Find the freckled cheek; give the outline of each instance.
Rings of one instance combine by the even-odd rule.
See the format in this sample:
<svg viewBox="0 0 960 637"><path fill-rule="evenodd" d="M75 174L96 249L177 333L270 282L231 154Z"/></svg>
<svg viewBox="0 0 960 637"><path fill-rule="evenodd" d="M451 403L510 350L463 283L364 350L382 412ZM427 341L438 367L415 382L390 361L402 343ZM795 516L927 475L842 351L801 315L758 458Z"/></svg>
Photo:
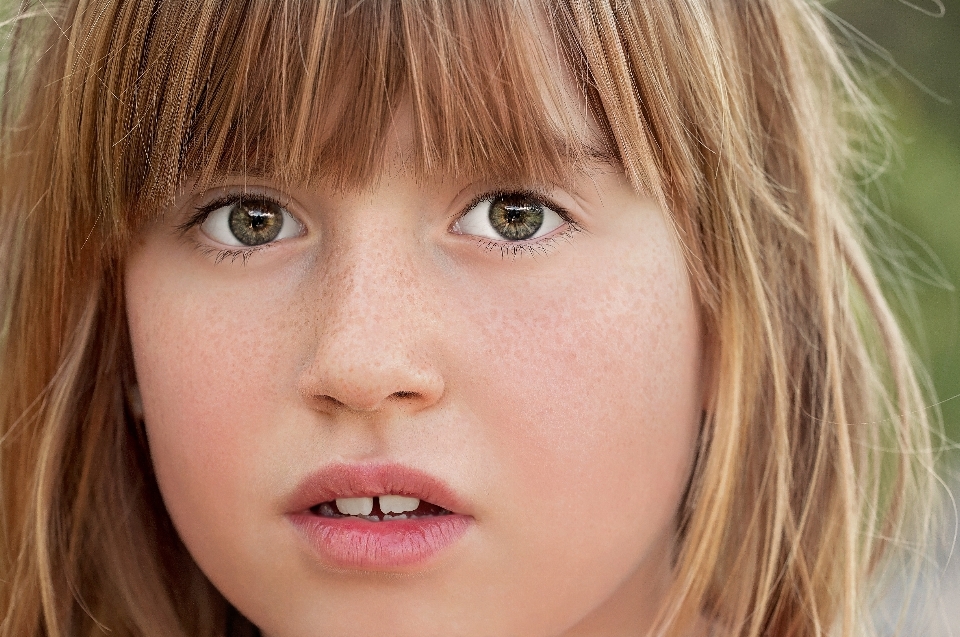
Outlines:
<svg viewBox="0 0 960 637"><path fill-rule="evenodd" d="M539 516L565 515L594 520L617 515L620 530L635 534L623 512L637 511L637 525L645 518L662 521L671 517L686 479L693 451L700 407L700 339L694 304L681 272L652 267L634 278L599 275L592 279L598 285L524 295L521 307L502 307L488 319L486 350L500 353L478 363L484 369L483 385L495 399L488 402L484 419L499 429L490 436L507 460L502 464L527 512L536 507Z"/></svg>
<svg viewBox="0 0 960 637"><path fill-rule="evenodd" d="M290 331L273 303L251 303L247 295L204 292L157 278L130 286L128 296L131 335L154 463L167 500L173 496L186 506L212 506L208 499L212 490L221 496L215 500L231 507L230 491L248 492L244 478L256 475L256 465L264 455L258 447L260 429L276 426L277 410L284 384L290 387ZM175 510L178 502L167 502Z"/></svg>

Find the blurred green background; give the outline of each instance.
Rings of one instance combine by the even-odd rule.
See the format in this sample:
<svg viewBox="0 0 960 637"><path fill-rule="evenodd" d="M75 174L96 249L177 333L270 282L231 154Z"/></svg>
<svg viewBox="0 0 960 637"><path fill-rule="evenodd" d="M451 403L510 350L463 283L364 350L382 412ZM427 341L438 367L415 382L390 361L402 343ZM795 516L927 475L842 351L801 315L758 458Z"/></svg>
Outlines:
<svg viewBox="0 0 960 637"><path fill-rule="evenodd" d="M888 168L877 184L867 187L871 198L902 230L891 230L896 246L910 251L909 274L904 278L917 297L916 313L900 312L923 364L930 373L940 402L947 437L955 446L960 440L960 293L960 155L960 0L836 0L826 3L827 9L858 31L865 39L840 35L847 49L862 57L864 70L884 99L897 146ZM955 449L944 456L954 467L960 467L960 453ZM872 43L881 48L871 51Z"/></svg>

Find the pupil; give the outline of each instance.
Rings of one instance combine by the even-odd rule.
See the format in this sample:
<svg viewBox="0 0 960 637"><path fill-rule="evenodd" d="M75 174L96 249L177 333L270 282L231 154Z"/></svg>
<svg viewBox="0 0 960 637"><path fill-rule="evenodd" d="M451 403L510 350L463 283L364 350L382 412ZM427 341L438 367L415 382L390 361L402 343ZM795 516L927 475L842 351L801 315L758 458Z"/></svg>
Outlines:
<svg viewBox="0 0 960 637"><path fill-rule="evenodd" d="M494 229L503 237L510 240L525 240L535 235L542 225L544 216L543 205L539 202L523 194L510 194L495 198L491 204L489 219Z"/></svg>
<svg viewBox="0 0 960 637"><path fill-rule="evenodd" d="M249 214L251 218L250 223L253 230L260 230L269 223L268 215L266 215L261 211L250 211Z"/></svg>
<svg viewBox="0 0 960 637"><path fill-rule="evenodd" d="M280 208L271 202L263 201L241 201L232 208L229 218L229 224L232 234L243 244L249 246L262 245L274 240L280 233L283 223L283 214Z"/></svg>

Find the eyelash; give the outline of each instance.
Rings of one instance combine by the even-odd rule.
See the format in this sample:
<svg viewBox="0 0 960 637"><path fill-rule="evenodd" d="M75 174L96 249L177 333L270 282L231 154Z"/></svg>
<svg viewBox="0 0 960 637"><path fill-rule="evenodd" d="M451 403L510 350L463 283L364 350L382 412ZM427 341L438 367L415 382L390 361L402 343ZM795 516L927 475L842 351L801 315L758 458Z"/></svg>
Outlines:
<svg viewBox="0 0 960 637"><path fill-rule="evenodd" d="M527 254L533 257L548 255L560 240L569 241L584 228L572 219L568 212L537 191L524 189L498 190L485 192L473 198L458 214L453 223L461 219L464 215L482 202L510 195L520 195L538 201L558 214L566 224L562 230L540 239L516 241L499 241L483 237L476 237L478 248L488 253L500 249L501 258L511 257L515 258ZM232 263L240 259L244 266L252 254L273 246L273 243L245 248L230 248L218 249L191 239L195 247L205 256L213 258L215 265L227 260ZM203 224L209 215L220 208L235 203L241 195L232 194L223 196L196 208L196 212L185 222L177 226L177 230L182 237L187 237L190 230ZM275 198L264 194L258 194L251 198L281 207L285 205Z"/></svg>
<svg viewBox="0 0 960 637"><path fill-rule="evenodd" d="M243 248L215 248L190 238L195 247L205 256L213 258L215 265L227 260L232 263L242 259L242 265L246 265L247 260L255 253L268 248L274 244L268 244ZM176 227L182 237L187 237L190 230L202 225L210 214L222 207L236 203L243 196L238 193L225 195L196 208L196 212L185 222ZM265 202L283 208L284 204L277 199L268 195L258 193L248 198L252 200Z"/></svg>
<svg viewBox="0 0 960 637"><path fill-rule="evenodd" d="M584 231L582 227L573 219L566 209L556 204L538 190L522 189L499 189L485 192L473 198L458 214L453 223L457 222L467 213L482 202L510 195L521 195L537 201L555 212L566 223L561 231L539 239L516 241L499 241L483 237L476 237L478 247L486 252L500 250L501 258L511 257L515 259L526 254L533 257L548 255L559 240L570 241L575 234Z"/></svg>

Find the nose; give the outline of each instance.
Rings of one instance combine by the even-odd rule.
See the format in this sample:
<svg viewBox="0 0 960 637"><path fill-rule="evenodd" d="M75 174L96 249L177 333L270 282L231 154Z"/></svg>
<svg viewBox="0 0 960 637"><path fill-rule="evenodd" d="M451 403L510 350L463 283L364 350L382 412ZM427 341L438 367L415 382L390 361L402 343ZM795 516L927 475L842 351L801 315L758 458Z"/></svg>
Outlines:
<svg viewBox="0 0 960 637"><path fill-rule="evenodd" d="M299 377L299 393L313 408L330 412L379 412L387 410L419 411L437 403L444 392L444 382L432 350L437 316L429 310L427 284L417 275L413 261L396 248L391 249L367 236L329 256L320 267L324 272L316 278L321 281L312 300L311 314L315 317L313 354Z"/></svg>

